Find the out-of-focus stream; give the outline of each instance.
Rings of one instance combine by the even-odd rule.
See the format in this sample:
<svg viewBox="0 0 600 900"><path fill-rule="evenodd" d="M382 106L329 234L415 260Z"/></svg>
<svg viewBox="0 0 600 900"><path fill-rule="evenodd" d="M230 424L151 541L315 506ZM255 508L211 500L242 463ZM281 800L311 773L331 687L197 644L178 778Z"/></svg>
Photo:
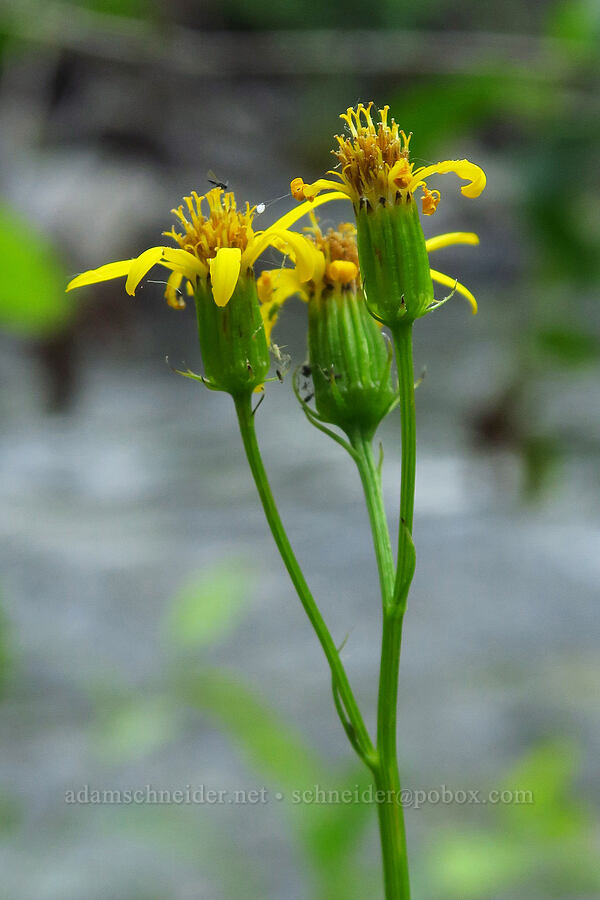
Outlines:
<svg viewBox="0 0 600 900"><path fill-rule="evenodd" d="M61 415L39 415L37 373L16 350L5 348L0 480L2 601L8 617L13 673L3 707L2 795L21 826L8 832L0 850L6 897L17 900L219 896L215 871L228 867L228 841L235 844L238 869L257 855L266 861L261 897L303 896L298 856L285 829L286 811L277 805L172 807L164 823L149 809L142 830L129 807L65 805L65 791L83 787L186 786L251 787L261 782L209 719L177 712L171 733L135 753L107 753L96 716L98 697L164 698L164 678L173 662L165 646L164 622L170 599L191 573L219 560L251 568L258 578L238 627L205 654L207 662L233 669L334 762L352 761L333 711L325 663L267 533L241 450L229 400L171 374L157 356L128 362L96 359L87 363L73 410ZM464 415L478 391L476 373L485 355L455 314L433 327L429 346L424 324L418 339L418 359L430 353L434 363L419 393L420 439L415 540L419 563L406 622L401 679L400 747L406 786L427 788L488 783L538 740L570 735L585 748L584 784L600 748L598 722L597 607L600 566L600 531L588 490L596 475L585 455L565 466L559 490L535 508L524 507L518 497L516 460L475 455L465 443ZM375 570L357 476L337 446L309 427L292 397L289 381L271 387L258 416L259 433L275 493L292 540L337 641L349 636L342 654L362 701L372 703L377 674L378 610ZM411 848L427 847L437 829L460 826L461 807L407 811ZM393 524L399 466L396 423L384 425L384 483Z"/></svg>

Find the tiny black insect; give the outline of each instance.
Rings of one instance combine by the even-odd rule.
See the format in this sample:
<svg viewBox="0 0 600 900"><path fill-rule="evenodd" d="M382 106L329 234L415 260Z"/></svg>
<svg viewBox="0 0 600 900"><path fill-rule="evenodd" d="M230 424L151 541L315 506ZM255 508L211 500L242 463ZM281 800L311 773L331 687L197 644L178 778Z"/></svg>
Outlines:
<svg viewBox="0 0 600 900"><path fill-rule="evenodd" d="M220 188L224 191L226 191L228 187L228 183L223 181L219 180L217 176L211 168L207 173L207 181L216 187Z"/></svg>
<svg viewBox="0 0 600 900"><path fill-rule="evenodd" d="M301 366L301 373L303 377L308 378L312 373L312 369L310 365L306 363Z"/></svg>

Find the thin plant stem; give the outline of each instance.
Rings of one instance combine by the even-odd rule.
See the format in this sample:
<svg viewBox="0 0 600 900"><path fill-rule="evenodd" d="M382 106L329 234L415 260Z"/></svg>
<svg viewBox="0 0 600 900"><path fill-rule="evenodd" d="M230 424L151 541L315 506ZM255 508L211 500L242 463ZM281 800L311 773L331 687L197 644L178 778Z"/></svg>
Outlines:
<svg viewBox="0 0 600 900"><path fill-rule="evenodd" d="M403 618L414 565L414 548L412 544L416 459L416 428L412 347L412 328L410 324L398 326L393 333L399 384L402 447L400 513L396 577L391 602L384 604L377 721L377 749L379 762L376 775L377 788L384 792L384 800L378 804L386 896L387 900L409 900L410 892L405 832L397 754L397 718L398 684Z"/></svg>
<svg viewBox="0 0 600 900"><path fill-rule="evenodd" d="M399 773L396 744L398 679L402 625L402 616L397 616L384 609L378 702L377 735L378 766L375 775L375 782L379 795L377 804L384 873L385 893L387 900L409 900L410 893L407 851L403 808L401 802L401 783Z"/></svg>
<svg viewBox="0 0 600 900"><path fill-rule="evenodd" d="M413 523L416 462L416 428L414 374L412 347L412 324L402 324L394 330L393 335L399 383L402 451L400 511L396 585L396 594L403 585L407 593L410 583L406 585L407 579L410 575L411 553L410 555Z"/></svg>
<svg viewBox="0 0 600 900"><path fill-rule="evenodd" d="M371 440L360 432L351 437L351 445L355 452L354 457L361 480L372 532L375 553L378 569L383 606L388 605L392 599L395 582L395 566L390 539L382 492L380 475L374 458Z"/></svg>
<svg viewBox="0 0 600 900"><path fill-rule="evenodd" d="M402 611L393 605L396 578L395 569L382 493L380 476L373 457L371 441L359 435L353 437L351 441L364 492L370 520L381 586L383 615L382 641L378 706L377 741L378 764L374 772L375 785L378 792L377 803L384 875L385 893L387 900L410 900L407 852L403 809L401 803L401 785L398 767L396 740L396 717L400 648L402 629Z"/></svg>
<svg viewBox="0 0 600 900"><path fill-rule="evenodd" d="M369 768L373 769L377 761L376 752L364 722L334 641L307 584L290 544L279 515L265 471L257 440L251 402L252 394L244 394L233 397L237 413L241 436L248 461L263 507L267 521L280 554L305 611L317 635L331 669L336 707L343 725L354 748Z"/></svg>

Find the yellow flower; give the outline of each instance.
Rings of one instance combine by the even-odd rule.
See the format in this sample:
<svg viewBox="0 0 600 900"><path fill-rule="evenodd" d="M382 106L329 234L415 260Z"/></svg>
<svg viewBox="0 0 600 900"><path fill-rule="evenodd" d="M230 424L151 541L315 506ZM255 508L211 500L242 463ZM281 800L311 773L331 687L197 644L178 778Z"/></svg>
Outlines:
<svg viewBox="0 0 600 900"><path fill-rule="evenodd" d="M300 281L296 270L285 268L264 271L256 282L267 336L269 336L279 311L285 301L296 294L306 301L332 288L357 291L359 270L356 237L356 227L349 223L341 223L337 229L330 228L324 235L314 214L311 210L312 225L304 230L315 251L315 266L311 279L304 283Z"/></svg>
<svg viewBox="0 0 600 900"><path fill-rule="evenodd" d="M305 283L301 282L295 270L284 268L263 272L257 281L258 294L268 337L281 307L289 298L296 295L306 301L315 296L321 296L327 289L356 290L359 282L358 253L356 239L357 228L351 223L342 223L336 229L330 228L325 234L320 230L316 216L311 213L312 225L304 230L317 249L317 258L312 278ZM424 243L428 253L450 246L459 244L478 245L479 237L471 232L451 232L431 238ZM434 269L429 270L432 279L466 298L471 305L473 313L477 313L477 303L473 294L460 282ZM434 301L427 312L439 307L444 301Z"/></svg>
<svg viewBox="0 0 600 900"><path fill-rule="evenodd" d="M335 136L339 146L331 152L338 160L342 170L327 172L337 180L324 178L307 185L300 177L291 182L292 195L298 200L313 200L323 190L341 192L351 199L356 209L365 203L374 208L378 204L396 204L410 202L417 188L423 188L423 212L429 216L434 212L440 197L439 191L429 192L425 181L432 175L453 172L467 183L460 188L464 196L475 198L485 189L486 177L481 168L467 160L450 160L416 168L409 158L410 135L400 130L393 117L388 124L389 106L379 109L380 121L374 124L371 114L372 104L360 104L340 116L347 124L349 134Z"/></svg>
<svg viewBox="0 0 600 900"><path fill-rule="evenodd" d="M299 234L289 230L290 226L314 207L314 203L307 203L289 212L264 231L254 231L253 226L256 208L246 205L244 210L237 210L234 195L217 186L202 197L195 193L183 199L185 204L172 211L179 221L177 227L163 233L174 240L178 247L156 246L145 251L136 258L110 263L78 275L67 285L67 291L83 286L126 276L125 292L133 296L138 285L154 265L161 265L170 272L164 296L172 308L181 308L186 305L179 291L184 281L188 295L193 295L199 282L209 283L215 303L221 308L228 304L240 277L248 273L261 253L270 245L289 255L295 263L294 271L301 284L312 277L317 259L313 246ZM208 214L204 215L202 208L203 200L208 205ZM332 197L328 195L316 203L324 202Z"/></svg>

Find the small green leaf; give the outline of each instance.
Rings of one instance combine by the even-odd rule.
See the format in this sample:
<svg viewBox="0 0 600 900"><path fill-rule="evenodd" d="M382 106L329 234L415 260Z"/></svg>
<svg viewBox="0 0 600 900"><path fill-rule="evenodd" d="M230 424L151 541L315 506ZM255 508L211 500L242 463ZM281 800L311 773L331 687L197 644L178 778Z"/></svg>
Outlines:
<svg viewBox="0 0 600 900"><path fill-rule="evenodd" d="M77 303L71 295L65 294L66 274L57 257L56 252L49 242L33 229L29 223L7 207L0 205L0 328L23 336L46 337L58 333L71 321Z"/></svg>
<svg viewBox="0 0 600 900"><path fill-rule="evenodd" d="M240 621L255 583L254 574L239 560L226 560L207 568L187 581L174 598L167 619L166 628L169 638L181 647L196 648L206 646L226 636Z"/></svg>
<svg viewBox="0 0 600 900"><path fill-rule="evenodd" d="M181 711L172 702L171 698L159 695L145 699L140 698L117 701L115 705L100 711L94 735L94 747L101 757L118 762L143 757L178 737L180 733Z"/></svg>

